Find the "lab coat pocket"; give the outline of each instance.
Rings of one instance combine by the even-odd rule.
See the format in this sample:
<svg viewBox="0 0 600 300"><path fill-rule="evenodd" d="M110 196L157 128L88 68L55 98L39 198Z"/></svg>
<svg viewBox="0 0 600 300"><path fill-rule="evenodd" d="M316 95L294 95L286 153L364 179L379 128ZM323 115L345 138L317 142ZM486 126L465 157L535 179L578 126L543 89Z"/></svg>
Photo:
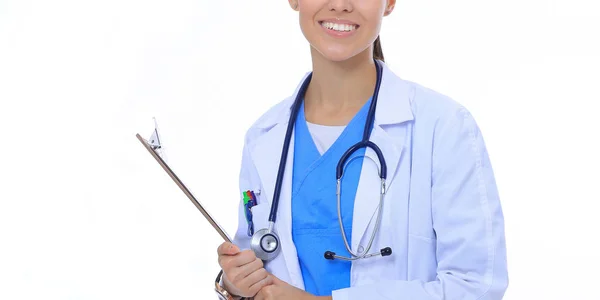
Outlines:
<svg viewBox="0 0 600 300"><path fill-rule="evenodd" d="M434 258L436 257L436 239L413 234L409 234L408 261L409 262L408 271L409 280L417 279L427 281L435 280L437 272L437 264Z"/></svg>
<svg viewBox="0 0 600 300"><path fill-rule="evenodd" d="M268 219L270 211L270 206L266 203L261 203L251 208L253 222L254 226L254 230L255 232L261 229L269 227L268 226Z"/></svg>

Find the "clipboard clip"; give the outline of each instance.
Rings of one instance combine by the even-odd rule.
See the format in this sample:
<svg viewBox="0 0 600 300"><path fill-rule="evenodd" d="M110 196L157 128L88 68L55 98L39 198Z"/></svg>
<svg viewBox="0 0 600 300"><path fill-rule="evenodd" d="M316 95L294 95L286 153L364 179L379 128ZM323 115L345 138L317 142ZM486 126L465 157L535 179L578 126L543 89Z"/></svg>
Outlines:
<svg viewBox="0 0 600 300"><path fill-rule="evenodd" d="M152 133L152 134L148 140L148 144L150 145L153 150L161 149L162 147L160 136L158 132L158 127L157 122L155 117L153 117L154 123L154 130Z"/></svg>

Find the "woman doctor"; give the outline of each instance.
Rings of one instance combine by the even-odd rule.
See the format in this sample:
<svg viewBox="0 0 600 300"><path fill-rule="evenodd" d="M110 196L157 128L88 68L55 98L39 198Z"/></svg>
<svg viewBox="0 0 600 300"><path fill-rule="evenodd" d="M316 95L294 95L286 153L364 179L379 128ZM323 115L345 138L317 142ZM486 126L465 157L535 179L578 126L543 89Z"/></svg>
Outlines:
<svg viewBox="0 0 600 300"><path fill-rule="evenodd" d="M378 37L383 17L392 13L396 0L289 0L290 7L299 12L301 30L311 45L312 73L304 77L293 95L271 108L248 131L245 139L240 177L240 192L245 195L240 204L238 229L233 244L225 243L218 248L218 261L223 270L216 286L222 298L287 299L362 299L502 299L508 284L503 216L493 173L480 130L469 112L458 103L434 91L399 78L385 64ZM278 249L267 259L253 250L253 236L266 227L278 237L265 244L267 248L276 244ZM366 130L368 142L379 148L361 147L343 161L339 201L337 195L338 162L349 148L363 140ZM275 197L278 203L274 219L271 210ZM246 215L247 201L251 203L251 218ZM276 185L278 174L283 179Z"/></svg>

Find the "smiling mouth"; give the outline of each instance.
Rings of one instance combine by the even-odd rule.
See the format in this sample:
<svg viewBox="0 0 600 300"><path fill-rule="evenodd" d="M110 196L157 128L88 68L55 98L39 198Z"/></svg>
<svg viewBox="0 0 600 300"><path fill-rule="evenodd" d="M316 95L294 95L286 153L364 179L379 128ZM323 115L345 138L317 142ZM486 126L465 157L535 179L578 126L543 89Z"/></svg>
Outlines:
<svg viewBox="0 0 600 300"><path fill-rule="evenodd" d="M322 21L318 23L324 28L335 31L342 32L349 32L354 31L360 27L359 25L355 24L344 24L332 22Z"/></svg>

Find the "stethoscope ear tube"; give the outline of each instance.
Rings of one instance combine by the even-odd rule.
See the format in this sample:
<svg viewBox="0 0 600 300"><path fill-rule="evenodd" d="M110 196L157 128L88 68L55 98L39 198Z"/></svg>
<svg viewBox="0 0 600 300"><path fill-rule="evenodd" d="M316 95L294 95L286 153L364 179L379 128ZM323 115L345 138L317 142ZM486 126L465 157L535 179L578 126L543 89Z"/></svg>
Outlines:
<svg viewBox="0 0 600 300"><path fill-rule="evenodd" d="M381 150L376 144L372 142L367 140L368 141L361 141L354 145L345 152L342 156L338 162L336 169L336 179L338 180L342 178L343 170L345 163L353 153L362 148L371 148L376 154L378 158L380 165L380 179L386 179L387 175L387 166Z"/></svg>
<svg viewBox="0 0 600 300"><path fill-rule="evenodd" d="M372 99L371 106L370 106L363 134L363 141L369 140L370 134L372 129L374 125L375 114L376 110L378 96L382 81L383 72L383 68L377 60L374 60L375 64L377 77L376 80L376 84Z"/></svg>

